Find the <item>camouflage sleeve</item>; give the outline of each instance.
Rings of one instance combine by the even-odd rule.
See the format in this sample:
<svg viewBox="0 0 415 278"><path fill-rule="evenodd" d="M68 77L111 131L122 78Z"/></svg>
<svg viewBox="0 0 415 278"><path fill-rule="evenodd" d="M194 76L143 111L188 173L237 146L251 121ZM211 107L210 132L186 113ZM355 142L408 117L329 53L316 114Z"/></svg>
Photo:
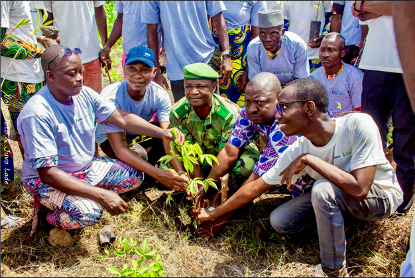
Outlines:
<svg viewBox="0 0 415 278"><path fill-rule="evenodd" d="M228 141L228 139L230 136L232 132L234 127L234 122L236 121L230 121L225 123L225 126L222 132L221 137L220 143L218 147L217 153L219 153L224 147Z"/></svg>
<svg viewBox="0 0 415 278"><path fill-rule="evenodd" d="M228 142L234 146L239 147L246 147L252 140L252 139L256 132L254 128L253 129L253 124L251 120L247 115L245 112L245 109L242 109L236 121L235 122L233 129L228 139Z"/></svg>

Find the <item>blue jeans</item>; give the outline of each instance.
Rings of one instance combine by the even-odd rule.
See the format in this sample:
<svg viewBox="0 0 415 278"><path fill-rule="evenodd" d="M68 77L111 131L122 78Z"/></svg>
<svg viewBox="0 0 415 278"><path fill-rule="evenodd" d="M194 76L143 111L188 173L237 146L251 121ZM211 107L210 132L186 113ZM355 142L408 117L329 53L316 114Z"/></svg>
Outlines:
<svg viewBox="0 0 415 278"><path fill-rule="evenodd" d="M293 233L300 232L309 226L314 219L316 220L319 239L321 263L324 272L328 274L338 275L340 270L346 266L346 242L344 228L343 212L349 213L353 216L361 220L374 221L389 217L391 208L388 197L384 191L383 191L373 184L364 202L358 202L349 195L328 180L324 179L320 179L315 182L311 192L306 193L287 202L277 208L271 213L270 218L271 224L276 231L280 233Z"/></svg>

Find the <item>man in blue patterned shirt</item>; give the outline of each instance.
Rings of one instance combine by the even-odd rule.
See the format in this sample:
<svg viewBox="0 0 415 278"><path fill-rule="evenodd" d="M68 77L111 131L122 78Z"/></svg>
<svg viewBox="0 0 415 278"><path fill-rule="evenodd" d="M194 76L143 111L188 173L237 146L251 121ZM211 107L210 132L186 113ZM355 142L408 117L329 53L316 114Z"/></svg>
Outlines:
<svg viewBox="0 0 415 278"><path fill-rule="evenodd" d="M259 178L271 168L275 165L281 153L297 140L296 136L287 137L280 130L280 126L278 122L275 118L277 112L276 108L277 98L281 90L281 85L277 77L273 73L264 72L258 74L251 79L246 87L245 96L246 106L241 111L236 121L232 132L225 147L221 150L217 156L219 163L214 165L208 177L217 181L229 171L247 145L254 140L256 136L261 135L268 139L265 147L249 178L243 185ZM224 223L230 219L234 212L232 212L213 221L206 222L198 228L195 233L203 237L208 236L214 236L220 232ZM291 188L291 193L293 197L298 196L308 188L311 188L312 183L309 176L298 180ZM196 197L195 210L199 208L203 207L205 193L202 188Z"/></svg>

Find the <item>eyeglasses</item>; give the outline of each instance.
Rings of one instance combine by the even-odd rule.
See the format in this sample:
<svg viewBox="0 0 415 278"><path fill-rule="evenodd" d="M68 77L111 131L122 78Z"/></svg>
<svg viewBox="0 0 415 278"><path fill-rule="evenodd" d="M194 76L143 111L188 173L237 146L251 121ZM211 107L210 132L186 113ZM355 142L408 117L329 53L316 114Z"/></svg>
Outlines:
<svg viewBox="0 0 415 278"><path fill-rule="evenodd" d="M297 101L285 102L281 103L277 103L276 106L277 110L280 115L282 115L282 110L280 106L286 104L294 103L299 102L307 102L310 100L299 100Z"/></svg>
<svg viewBox="0 0 415 278"><path fill-rule="evenodd" d="M82 54L81 50L78 48L74 48L73 50L69 48L65 48L63 49L48 63L48 67L47 70L49 70L50 65L63 51L64 53L64 55L62 57L69 55L73 54L71 53Z"/></svg>

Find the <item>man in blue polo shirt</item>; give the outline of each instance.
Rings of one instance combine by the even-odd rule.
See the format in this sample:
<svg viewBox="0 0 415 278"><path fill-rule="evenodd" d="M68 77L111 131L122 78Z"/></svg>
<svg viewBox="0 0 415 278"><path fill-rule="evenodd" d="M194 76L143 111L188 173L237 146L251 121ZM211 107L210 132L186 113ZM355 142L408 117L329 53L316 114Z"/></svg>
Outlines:
<svg viewBox="0 0 415 278"><path fill-rule="evenodd" d="M251 41L248 47L247 53L248 71L248 78L250 79L260 72L270 72L275 74L278 78L283 86L294 79L301 78L306 78L310 75L307 53L307 47L304 41L297 35L291 32L285 32L283 26L284 22L282 12L274 10L268 10L259 12L259 37Z"/></svg>

